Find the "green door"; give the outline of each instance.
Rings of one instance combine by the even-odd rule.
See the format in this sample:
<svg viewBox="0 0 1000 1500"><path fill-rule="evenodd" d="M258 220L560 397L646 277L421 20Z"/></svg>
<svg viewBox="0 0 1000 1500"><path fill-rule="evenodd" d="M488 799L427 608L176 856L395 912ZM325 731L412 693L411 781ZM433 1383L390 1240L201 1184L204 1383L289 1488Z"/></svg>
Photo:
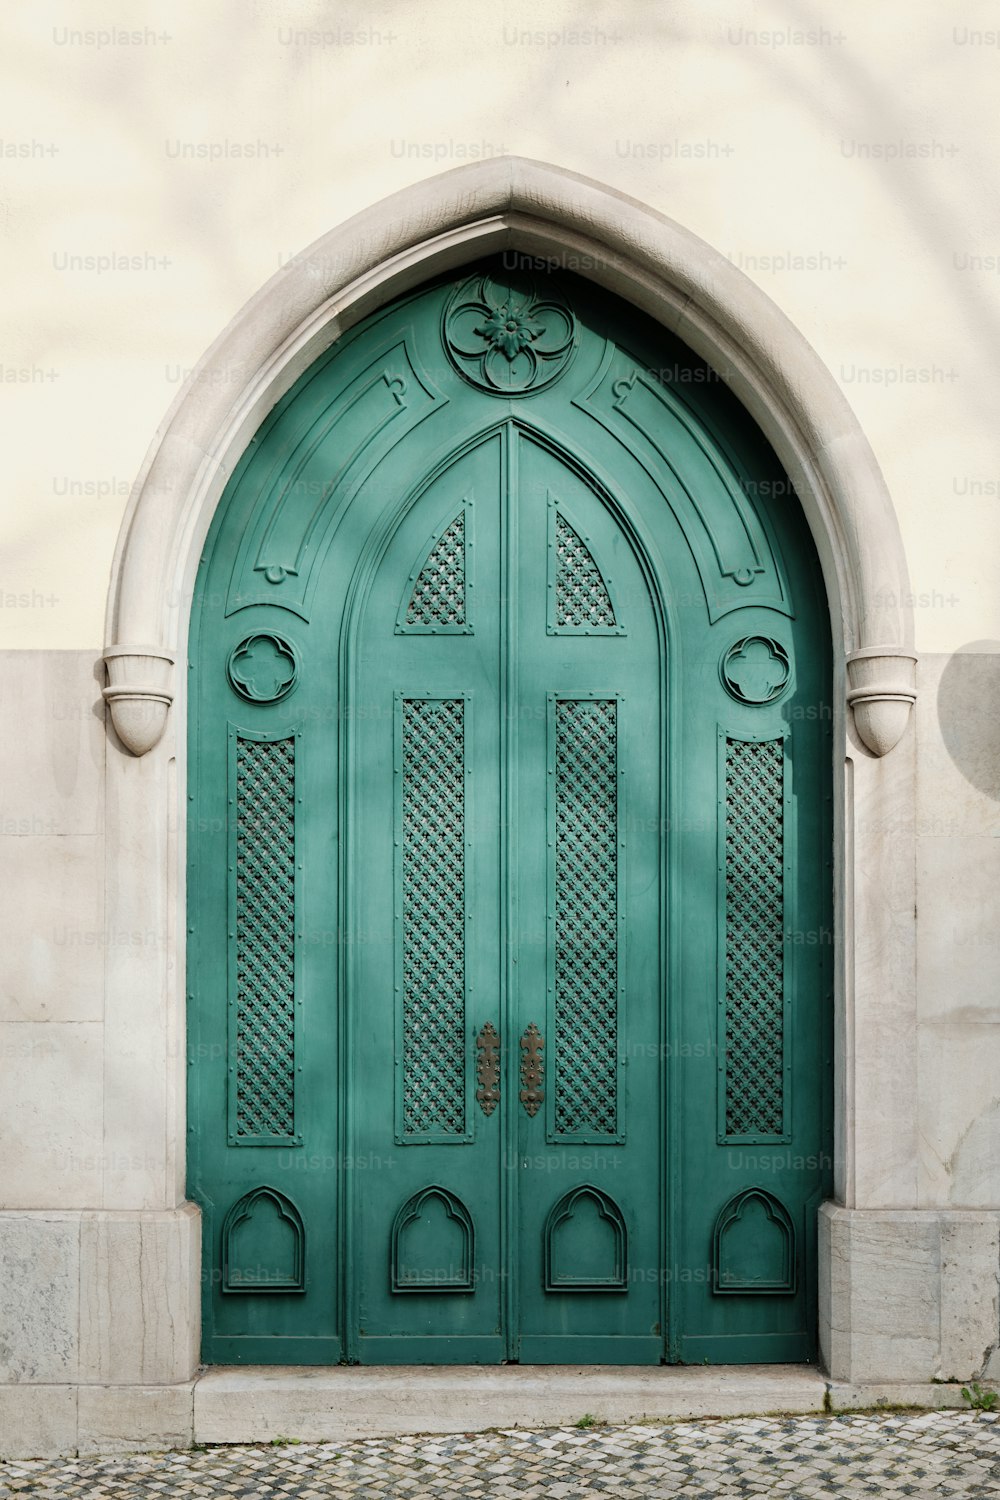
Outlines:
<svg viewBox="0 0 1000 1500"><path fill-rule="evenodd" d="M682 344L584 283L492 264L431 285L372 316L311 368L266 420L229 484L206 547L192 623L189 847L190 1191L205 1214L205 1357L211 1361L636 1363L813 1359L815 1350L815 1210L830 1188L830 650L819 569L787 482L749 419Z"/></svg>

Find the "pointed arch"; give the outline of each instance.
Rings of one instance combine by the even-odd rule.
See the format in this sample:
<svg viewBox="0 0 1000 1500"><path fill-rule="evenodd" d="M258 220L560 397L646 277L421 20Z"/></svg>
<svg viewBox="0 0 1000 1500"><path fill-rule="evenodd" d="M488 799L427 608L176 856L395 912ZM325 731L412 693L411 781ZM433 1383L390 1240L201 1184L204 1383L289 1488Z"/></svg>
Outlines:
<svg viewBox="0 0 1000 1500"><path fill-rule="evenodd" d="M188 600L204 537L228 476L262 419L308 365L345 331L384 302L438 273L496 250L573 269L631 301L687 342L725 379L774 446L808 519L823 567L857 730L872 753L884 754L900 739L915 695L912 617L906 566L896 517L873 453L832 374L773 302L722 255L663 215L594 181L540 162L507 157L471 164L409 187L331 231L274 276L216 340L179 393L143 464L119 537L107 610L107 697L117 732L133 753L143 754L160 740L175 691L172 665L186 645Z"/></svg>
<svg viewBox="0 0 1000 1500"><path fill-rule="evenodd" d="M628 1231L622 1211L613 1198L592 1184L583 1184L567 1192L555 1203L547 1218L544 1231L545 1289L549 1292L620 1292L628 1290ZM597 1244L593 1243L596 1224L604 1226L604 1233ZM582 1252L585 1266L581 1272L579 1261ZM585 1244L588 1232L592 1243Z"/></svg>
<svg viewBox="0 0 1000 1500"><path fill-rule="evenodd" d="M431 1184L410 1197L397 1212L391 1232L391 1286L393 1293L464 1292L473 1290L475 1285L475 1229L472 1217L463 1201L443 1186ZM425 1231L410 1244L411 1238L420 1227Z"/></svg>
<svg viewBox="0 0 1000 1500"><path fill-rule="evenodd" d="M227 1214L222 1231L222 1290L228 1293L284 1293L305 1291L305 1232L302 1218L295 1204L283 1192L262 1184L236 1201ZM240 1265L242 1240L249 1235L250 1243L243 1247L243 1256L250 1256L245 1266ZM259 1214L260 1221L254 1234L254 1222Z"/></svg>
<svg viewBox="0 0 1000 1500"><path fill-rule="evenodd" d="M713 1234L713 1290L716 1295L739 1294L793 1294L797 1285L796 1238L793 1222L783 1203L773 1193L755 1186L740 1192L727 1201L718 1214Z"/></svg>

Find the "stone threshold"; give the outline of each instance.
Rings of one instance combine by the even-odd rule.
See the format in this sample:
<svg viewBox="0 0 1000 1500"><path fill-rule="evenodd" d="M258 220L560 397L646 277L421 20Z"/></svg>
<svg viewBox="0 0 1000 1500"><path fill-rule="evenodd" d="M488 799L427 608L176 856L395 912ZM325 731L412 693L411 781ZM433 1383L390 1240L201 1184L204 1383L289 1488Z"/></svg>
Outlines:
<svg viewBox="0 0 1000 1500"><path fill-rule="evenodd" d="M190 1448L192 1444L265 1444L281 1439L323 1443L420 1434L474 1433L497 1429L571 1426L583 1422L624 1424L742 1416L801 1415L892 1407L964 1408L960 1383L850 1383L831 1380L815 1366L750 1365L703 1367L588 1366L208 1367L182 1384L161 1386L0 1384L0 1458L26 1458Z"/></svg>
<svg viewBox="0 0 1000 1500"><path fill-rule="evenodd" d="M627 1423L691 1417L823 1412L828 1381L816 1368L803 1366L682 1367L573 1366L384 1366L299 1369L265 1367L215 1368L205 1371L194 1384L194 1440L204 1443L250 1442L284 1436L309 1441L344 1441L350 1438L481 1431L497 1428L566 1426L588 1417L597 1422Z"/></svg>

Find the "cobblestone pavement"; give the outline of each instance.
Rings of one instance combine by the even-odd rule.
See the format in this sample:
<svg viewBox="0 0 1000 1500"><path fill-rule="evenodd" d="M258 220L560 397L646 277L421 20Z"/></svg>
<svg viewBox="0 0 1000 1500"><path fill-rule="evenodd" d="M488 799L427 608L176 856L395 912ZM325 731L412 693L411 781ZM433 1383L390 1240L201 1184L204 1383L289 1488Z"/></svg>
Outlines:
<svg viewBox="0 0 1000 1500"><path fill-rule="evenodd" d="M748 1418L623 1427L601 1426L447 1436L357 1440L349 1443L220 1447L187 1452L0 1464L0 1497L84 1497L88 1500L157 1500L162 1497L256 1500L324 1500L328 1497L475 1497L564 1500L588 1496L671 1497L727 1497L926 1496L987 1500L1000 1496L1000 1420L990 1413L943 1412L784 1418Z"/></svg>

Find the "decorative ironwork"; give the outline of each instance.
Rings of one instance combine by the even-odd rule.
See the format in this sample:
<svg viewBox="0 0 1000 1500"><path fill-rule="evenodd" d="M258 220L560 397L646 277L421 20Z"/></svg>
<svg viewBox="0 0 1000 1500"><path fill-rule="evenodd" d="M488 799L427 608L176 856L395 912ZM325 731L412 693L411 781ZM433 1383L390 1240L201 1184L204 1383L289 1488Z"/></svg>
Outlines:
<svg viewBox="0 0 1000 1500"><path fill-rule="evenodd" d="M534 1118L544 1099L544 1061L542 1056L544 1041L535 1023L530 1023L519 1041L522 1054L520 1067L521 1085L519 1098L529 1116Z"/></svg>
<svg viewBox="0 0 1000 1500"><path fill-rule="evenodd" d="M230 1115L230 1137L236 1145L288 1139L294 1134L295 931L294 737L263 741L236 735L235 758L236 794L235 819L235 1011L232 1024L235 1074L235 1106Z"/></svg>
<svg viewBox="0 0 1000 1500"><path fill-rule="evenodd" d="M465 754L464 699L403 699L400 761L402 809L401 830L402 890L401 933L402 956L402 1129L405 1136L456 1136L466 1132L465 967Z"/></svg>
<svg viewBox="0 0 1000 1500"><path fill-rule="evenodd" d="M782 694L790 681L791 669L789 657L785 648L775 640L759 636L740 639L724 654L721 664L722 683L735 700L759 706L772 702Z"/></svg>
<svg viewBox="0 0 1000 1500"><path fill-rule="evenodd" d="M554 804L554 1129L557 1135L616 1134L618 1127L618 1009L619 987L618 928L618 850L617 699L555 700Z"/></svg>
<svg viewBox="0 0 1000 1500"><path fill-rule="evenodd" d="M555 619L557 628L586 629L614 628L618 623L606 584L589 549L564 516L557 511L555 525Z"/></svg>
<svg viewBox="0 0 1000 1500"><path fill-rule="evenodd" d="M725 1067L724 1131L725 1137L780 1137L784 1130L784 880L783 857L784 750L782 738L754 743L728 737L725 742Z"/></svg>
<svg viewBox="0 0 1000 1500"><path fill-rule="evenodd" d="M487 1022L482 1028L476 1040L477 1052L477 1086L476 1097L484 1115L490 1116L500 1100L500 1045L498 1033L491 1023Z"/></svg>
<svg viewBox="0 0 1000 1500"><path fill-rule="evenodd" d="M234 648L228 660L227 673L230 684L241 697L250 702L263 703L278 701L292 691L297 679L298 665L295 649L286 639L270 633L258 633L248 637Z"/></svg>
<svg viewBox="0 0 1000 1500"><path fill-rule="evenodd" d="M471 278L457 286L444 313L443 342L457 370L472 384L491 393L506 396L526 394L551 384L563 372L575 349L575 320L568 306L549 290L541 297L533 281L515 275L502 277L485 275Z"/></svg>
<svg viewBox="0 0 1000 1500"><path fill-rule="evenodd" d="M464 626L467 622L466 611L466 522L464 509L451 523L432 548L416 580L406 609L405 626L414 627Z"/></svg>

